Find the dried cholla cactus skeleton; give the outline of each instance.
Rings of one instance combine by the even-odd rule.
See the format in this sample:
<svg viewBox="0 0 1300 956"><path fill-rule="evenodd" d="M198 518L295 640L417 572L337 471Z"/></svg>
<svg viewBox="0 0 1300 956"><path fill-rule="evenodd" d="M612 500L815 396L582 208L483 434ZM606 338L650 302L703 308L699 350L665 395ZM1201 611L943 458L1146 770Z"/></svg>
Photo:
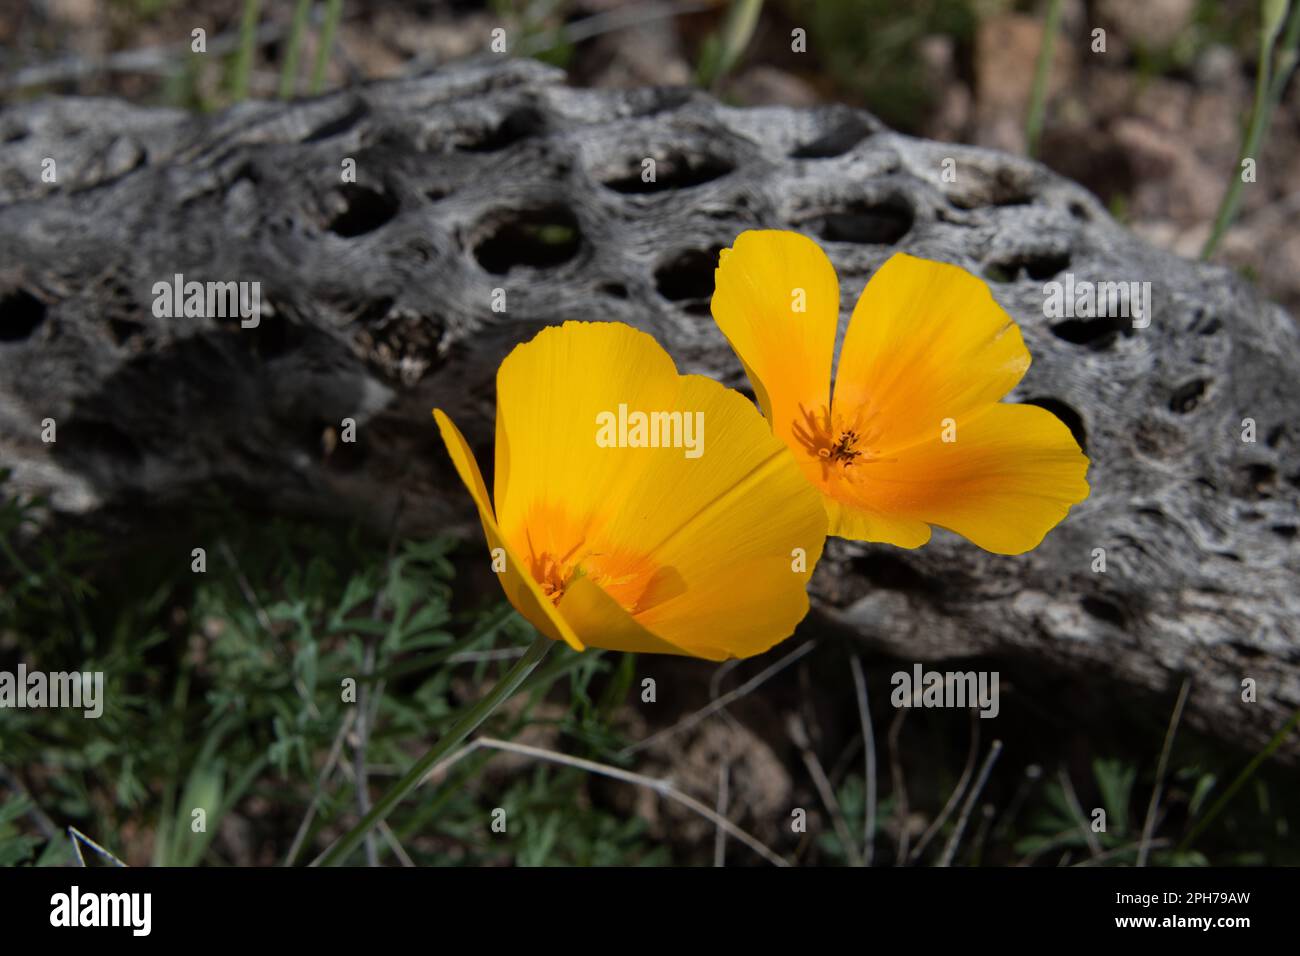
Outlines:
<svg viewBox="0 0 1300 956"><path fill-rule="evenodd" d="M49 99L0 113L0 455L19 489L50 494L54 510L113 524L142 503L166 508L212 480L276 508L356 514L384 524L399 507L403 530L417 534L472 520L468 502L436 442L428 410L446 408L480 450L490 447L494 373L505 352L546 324L569 319L621 320L656 335L686 372L701 371L742 387L744 374L708 314L717 251L752 226L800 229L823 242L841 275L844 321L866 278L896 249L956 263L990 279L997 298L1018 321L1035 362L1011 400L1039 402L1068 422L1091 459L1092 496L1033 553L993 557L942 533L919 552L833 541L812 585L819 618L906 660L992 655L1032 664L1018 690L1068 709L1044 687L1055 675L1086 674L1090 705L1135 691L1169 693L1190 675L1189 722L1256 748L1300 705L1300 605L1295 544L1300 493L1300 340L1293 320L1226 269L1180 260L1129 235L1083 189L1022 158L896 135L865 114L842 107L733 109L686 89L600 91L566 88L561 72L519 61L367 86L297 103L248 103L211 118L95 100ZM187 280L260 282L261 321L154 315L154 285L178 273ZM1150 282L1150 314L1136 320L1052 313L1046 283ZM58 184L41 181L43 159L57 160ZM57 421L57 443L41 442L41 422ZM336 440L346 418L356 422L356 442ZM1242 703L1244 680L1254 680L1256 702Z"/></svg>

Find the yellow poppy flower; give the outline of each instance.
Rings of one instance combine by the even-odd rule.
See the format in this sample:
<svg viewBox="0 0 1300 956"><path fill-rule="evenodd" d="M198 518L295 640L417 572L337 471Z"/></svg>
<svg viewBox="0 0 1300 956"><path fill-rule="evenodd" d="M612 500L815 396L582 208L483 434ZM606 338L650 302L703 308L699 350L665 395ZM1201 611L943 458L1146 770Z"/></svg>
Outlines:
<svg viewBox="0 0 1300 956"><path fill-rule="evenodd" d="M505 592L512 605L545 635L574 647L687 655L715 660L759 654L789 635L808 610L806 585L825 541L826 515L791 455L744 396L702 376L679 375L671 358L651 337L621 323L564 323L515 348L498 369L494 496L491 500L472 452L452 421L439 409L433 412L454 465L473 498Z"/></svg>
<svg viewBox="0 0 1300 956"><path fill-rule="evenodd" d="M1014 320L996 303L985 283L959 267L896 253L871 278L852 313L832 381L832 364L839 312L838 280L832 264L814 240L790 231L746 231L721 253L711 314L743 364L774 433L792 449L807 479L822 492L832 535L916 548L930 540L931 524L950 529L992 553L1017 554L1030 550L1088 494L1087 461L1065 424L1041 407L999 403L1027 371L1031 359Z"/></svg>

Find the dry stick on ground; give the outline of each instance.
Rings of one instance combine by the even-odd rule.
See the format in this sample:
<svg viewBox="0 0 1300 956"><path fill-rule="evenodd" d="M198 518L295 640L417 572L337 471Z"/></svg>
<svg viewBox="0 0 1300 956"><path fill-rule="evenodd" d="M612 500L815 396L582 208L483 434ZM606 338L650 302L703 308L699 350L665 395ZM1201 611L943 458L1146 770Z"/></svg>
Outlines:
<svg viewBox="0 0 1300 956"><path fill-rule="evenodd" d="M1078 798L1077 793L1065 768L1061 766L1058 770L1058 777L1063 793L1072 812L1078 819L1080 829L1088 845L1093 856L1100 854L1104 849L1089 825L1087 816Z"/></svg>
<svg viewBox="0 0 1300 956"><path fill-rule="evenodd" d="M995 839L1000 835L1007 832L1014 823L1020 810L1027 799L1030 791L1042 776L1042 769L1040 765L1031 764L1026 767L1006 810L999 821L995 829Z"/></svg>
<svg viewBox="0 0 1300 956"><path fill-rule="evenodd" d="M356 739L353 749L353 757L357 807L359 815L364 818L370 809L368 786L367 755L369 736L368 690L370 677L373 673L375 660L375 642L367 637L363 654L362 679L362 689L357 705L359 718L356 722ZM364 839L365 854L367 866L378 866L377 848L373 830L367 830Z"/></svg>
<svg viewBox="0 0 1300 956"><path fill-rule="evenodd" d="M404 849L389 826L385 823L379 828L390 848L398 858L404 868L415 868L416 864L414 862Z"/></svg>
<svg viewBox="0 0 1300 956"><path fill-rule="evenodd" d="M805 725L799 715L791 715L787 723L788 733L799 750L821 799L830 816L837 836L844 847L850 866L860 867L864 864L852 833L831 785L819 760L811 748L811 742Z"/></svg>
<svg viewBox="0 0 1300 956"><path fill-rule="evenodd" d="M729 774L730 766L729 762L723 762L719 769L719 787L716 811L720 817L725 815L729 798ZM726 833L723 828L719 827L715 830L714 867L725 867L725 853Z"/></svg>
<svg viewBox="0 0 1300 956"><path fill-rule="evenodd" d="M967 759L961 775L943 808L926 830L909 856L909 862L916 862L930 842L938 832L958 805L974 773L979 747L979 718L975 709L970 709L969 714L971 723L970 734L970 742Z"/></svg>
<svg viewBox="0 0 1300 956"><path fill-rule="evenodd" d="M888 744L890 757L891 787L895 800L895 816L899 833L896 860L896 865L902 866L906 862L909 840L908 803L905 779L898 746L898 737L909 710L901 707L891 724L888 734Z"/></svg>
<svg viewBox="0 0 1300 956"><path fill-rule="evenodd" d="M976 862L981 857L996 815L996 809L993 803L985 803L981 809L981 821L972 843L972 848L976 856Z"/></svg>
<svg viewBox="0 0 1300 956"><path fill-rule="evenodd" d="M726 677L741 664L740 659L732 659L724 662L716 668L710 678L709 687L709 697L711 702L716 700L721 693L721 686ZM723 763L717 811L720 815L725 815L730 798L730 761ZM721 827L715 830L715 851L714 864L718 867L725 867L725 849L726 833ZM740 727L739 722L726 711L722 711L719 716L725 722L734 728Z"/></svg>
<svg viewBox="0 0 1300 956"><path fill-rule="evenodd" d="M359 742L354 753L355 768L352 772L352 777L357 786L358 808L363 817L369 810L368 780L372 769L367 767L366 748L368 741L368 728L376 719L384 684L382 679L377 682L372 705L368 707L369 680L363 679L361 696L356 708L348 712L341 724L317 783L308 811L300 825L284 865L291 865L297 854L318 806L324 784L338 760L342 743L351 727L360 714ZM404 865L414 865L386 825L382 825L381 832ZM395 515L386 558L386 582L391 579L392 562L396 547L396 519ZM366 843L367 865L376 866L378 861L372 834L368 833ZM367 644L363 673L367 679L373 670L373 642ZM377 618L382 606L383 592L381 588L372 606L371 619ZM400 495L395 514L400 514L403 499Z"/></svg>
<svg viewBox="0 0 1300 956"><path fill-rule="evenodd" d="M994 740L980 773L964 804L955 829L946 846L938 865L942 867L950 866L954 858L973 806L986 783L990 772L1000 753L1003 745L1000 740Z"/></svg>
<svg viewBox="0 0 1300 956"><path fill-rule="evenodd" d="M235 574L236 581L243 597L247 603L254 612L260 626L269 633L272 629L273 625L267 613L257 598L256 594L243 572L237 557L224 538L218 541L218 547L229 562Z"/></svg>
<svg viewBox="0 0 1300 956"><path fill-rule="evenodd" d="M710 700L716 699L721 693L721 683L726 677L741 664L741 659L730 659L720 664L714 671L710 678L709 689L710 687Z"/></svg>
<svg viewBox="0 0 1300 956"><path fill-rule="evenodd" d="M306 813L298 828L283 865L291 866L295 860L318 808L325 784L333 771L342 749L343 742L355 719L357 711L353 708L346 712L330 748L326 761L317 779L314 792Z"/></svg>
<svg viewBox="0 0 1300 956"><path fill-rule="evenodd" d="M1163 788L1164 778L1173 741L1190 688L1190 676L1183 681L1167 731L1158 764L1155 782L1142 832L1141 845L1136 863L1138 867L1145 866Z"/></svg>
<svg viewBox="0 0 1300 956"><path fill-rule="evenodd" d="M722 692L721 686L726 677L743 662L739 659L731 659L721 664L714 672L710 679L709 688L709 694L710 702L716 701ZM742 729L740 722L724 709L718 715L721 720L734 730Z"/></svg>
<svg viewBox="0 0 1300 956"><path fill-rule="evenodd" d="M850 660L855 687L864 744L864 779L865 795L863 865L871 866L873 862L877 791L877 774L875 745L866 684L859 656L854 654Z"/></svg>
<svg viewBox="0 0 1300 956"><path fill-rule="evenodd" d="M73 826L68 826L68 835L72 843L79 867L85 868L87 864L80 848L83 843L117 866L125 868L126 864L114 854Z"/></svg>
<svg viewBox="0 0 1300 956"><path fill-rule="evenodd" d="M859 751L863 750L865 740L860 732L854 734L837 757L835 762L827 770L827 775L833 786L837 788L843 783L851 768L859 758Z"/></svg>
<svg viewBox="0 0 1300 956"><path fill-rule="evenodd" d="M359 715L354 753L354 775L358 812L363 819L371 808L367 759L370 730L377 718L384 688L384 680L378 680L372 689L370 680L374 672L377 638L372 634L365 634L361 687L357 708ZM387 589L392 584L393 564L397 546L399 522L404 508L404 495L400 493L391 519L383 582L376 592L370 615L372 621L378 620L383 610ZM368 866L378 866L378 852L373 830L367 830L364 839L365 854Z"/></svg>
<svg viewBox="0 0 1300 956"><path fill-rule="evenodd" d="M712 823L774 865L785 867L789 862L744 830L699 801L681 791L667 781L624 770L613 766L536 747L488 737L478 737L431 768L424 779L428 780L479 749L487 748L535 758L640 786L678 803Z"/></svg>
<svg viewBox="0 0 1300 956"><path fill-rule="evenodd" d="M415 867L414 863L401 845L396 836L386 821L377 821L374 827L385 839L404 866ZM355 783L356 779L355 772L350 764L342 761L339 765L341 771L348 777L350 782Z"/></svg>
<svg viewBox="0 0 1300 956"><path fill-rule="evenodd" d="M816 641L809 641L776 662L749 680L674 724L622 749L617 756L626 757L646 748L659 740L692 728L710 716L750 693L777 673L800 659L815 647Z"/></svg>
<svg viewBox="0 0 1300 956"><path fill-rule="evenodd" d="M798 691L798 706L796 712L802 720L808 741L808 749L813 749L816 741L820 741L823 737L814 703L818 695L812 683L807 661L801 663L797 671Z"/></svg>

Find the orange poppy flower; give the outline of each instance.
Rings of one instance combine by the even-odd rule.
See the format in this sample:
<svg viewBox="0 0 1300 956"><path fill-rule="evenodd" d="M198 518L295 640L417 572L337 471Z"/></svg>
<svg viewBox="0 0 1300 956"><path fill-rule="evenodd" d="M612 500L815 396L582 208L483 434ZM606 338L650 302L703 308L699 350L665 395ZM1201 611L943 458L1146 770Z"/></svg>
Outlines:
<svg viewBox="0 0 1300 956"><path fill-rule="evenodd" d="M1023 377L1031 360L1014 320L995 302L985 282L956 266L896 253L870 279L852 313L832 381L832 365L839 313L839 285L832 263L813 240L791 231L746 231L721 255L711 313L743 364L773 432L793 450L807 480L822 493L832 535L915 548L930 540L931 524L950 529L992 553L1017 554L1030 550L1088 494L1087 461L1065 424L1041 407L999 402Z"/></svg>
<svg viewBox="0 0 1300 956"><path fill-rule="evenodd" d="M679 375L671 358L651 337L620 323L568 323L546 329L506 357L497 374L496 467L492 500L463 435L440 409L433 412L455 467L473 498L505 592L512 605L545 635L574 647L675 654L718 660L760 653L791 634L808 609L806 585L825 541L826 514L789 453L744 396L702 376Z"/></svg>

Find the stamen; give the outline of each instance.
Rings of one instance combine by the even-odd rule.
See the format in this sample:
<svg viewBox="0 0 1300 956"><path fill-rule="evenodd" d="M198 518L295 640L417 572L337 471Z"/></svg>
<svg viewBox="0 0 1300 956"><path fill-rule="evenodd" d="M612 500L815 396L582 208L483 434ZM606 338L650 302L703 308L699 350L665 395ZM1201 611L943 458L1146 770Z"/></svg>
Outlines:
<svg viewBox="0 0 1300 956"><path fill-rule="evenodd" d="M849 422L833 419L829 408L824 406L818 411L809 410L801 404L799 408L803 420L793 422L792 433L796 440L813 456L820 459L823 478L827 478L834 467L845 477L853 477L850 471L854 466L883 460L871 450L871 446L880 436L879 430L867 427L876 416L875 410L868 413L866 408L860 409Z"/></svg>
<svg viewBox="0 0 1300 956"><path fill-rule="evenodd" d="M590 533L590 522L567 521L541 510L536 514L537 528L544 520L552 526L550 534L546 534L535 544L529 526L525 525L523 532L526 543L527 571L548 600L558 606L570 587L580 578L587 578L631 614L639 614L648 595L652 603L662 598L662 588L650 596L649 589L659 569L657 565L634 553L612 552Z"/></svg>

